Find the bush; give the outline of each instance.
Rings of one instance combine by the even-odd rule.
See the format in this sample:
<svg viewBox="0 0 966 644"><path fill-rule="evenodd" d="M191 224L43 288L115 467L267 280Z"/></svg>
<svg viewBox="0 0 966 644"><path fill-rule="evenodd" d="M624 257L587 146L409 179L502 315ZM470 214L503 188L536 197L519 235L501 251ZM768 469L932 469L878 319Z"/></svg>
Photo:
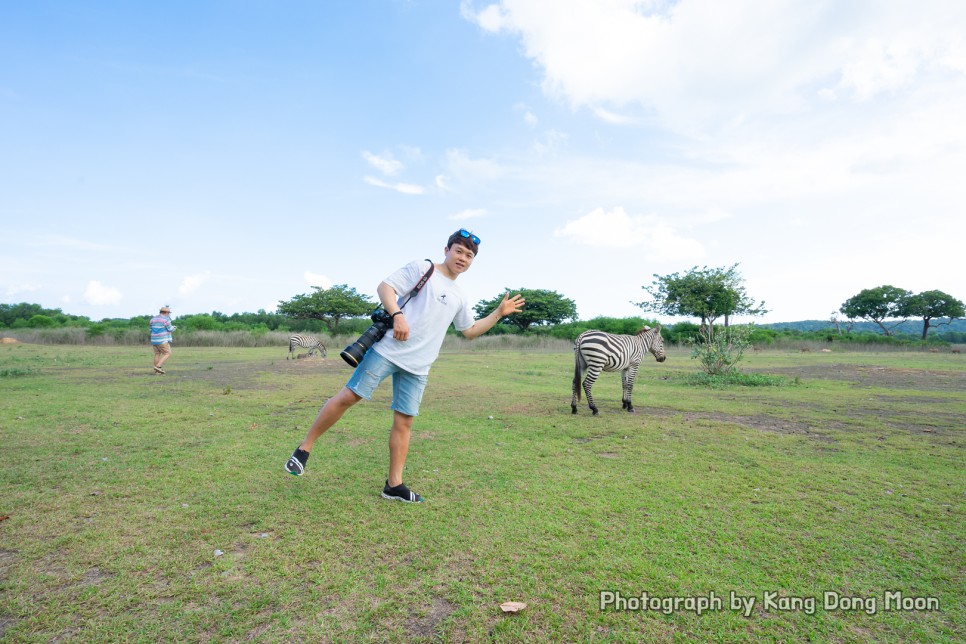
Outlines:
<svg viewBox="0 0 966 644"><path fill-rule="evenodd" d="M689 374L684 379L687 384L695 386L705 386L713 389L725 386L784 386L788 384L784 377L761 374L744 374L733 372L721 375L710 375L706 373Z"/></svg>
<svg viewBox="0 0 966 644"><path fill-rule="evenodd" d="M106 334L108 329L108 325L104 323L95 323L87 328L86 333L87 338L92 339L100 337Z"/></svg>
<svg viewBox="0 0 966 644"><path fill-rule="evenodd" d="M208 314L199 314L181 317L174 323L181 331L213 331L221 329L224 326L216 319Z"/></svg>
<svg viewBox="0 0 966 644"><path fill-rule="evenodd" d="M758 346L768 346L773 344L779 335L779 333L773 330L756 327L751 330L748 336L748 342L753 345Z"/></svg>
<svg viewBox="0 0 966 644"><path fill-rule="evenodd" d="M679 322L669 328L662 331L662 335L667 342L679 345L689 344L693 339L697 338L700 332L700 328L698 324L687 322Z"/></svg>
<svg viewBox="0 0 966 644"><path fill-rule="evenodd" d="M602 317L598 317L585 321L579 321L548 326L532 327L529 333L574 341L582 333L589 330L599 330L607 333L633 335L646 326L652 327L656 326L658 322L637 317L622 318ZM661 333L667 342L666 331ZM493 334L492 330L487 334Z"/></svg>
<svg viewBox="0 0 966 644"><path fill-rule="evenodd" d="M44 315L34 315L28 320L27 325L30 328L51 328L57 326L57 322L51 317Z"/></svg>
<svg viewBox="0 0 966 644"><path fill-rule="evenodd" d="M737 373L736 365L743 357L745 349L750 346L748 339L752 330L748 327L728 327L716 330L713 325L708 325L699 331L699 336L692 344L692 359L698 359L707 374L713 376L727 375Z"/></svg>

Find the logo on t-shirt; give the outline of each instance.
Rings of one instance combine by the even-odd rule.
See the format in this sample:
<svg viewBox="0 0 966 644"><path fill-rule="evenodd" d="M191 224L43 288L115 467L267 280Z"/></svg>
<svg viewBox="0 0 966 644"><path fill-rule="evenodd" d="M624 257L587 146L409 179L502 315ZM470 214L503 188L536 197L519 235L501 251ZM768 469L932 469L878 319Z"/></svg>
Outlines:
<svg viewBox="0 0 966 644"><path fill-rule="evenodd" d="M438 295L436 299L443 305L447 305L447 294L443 293L443 294Z"/></svg>

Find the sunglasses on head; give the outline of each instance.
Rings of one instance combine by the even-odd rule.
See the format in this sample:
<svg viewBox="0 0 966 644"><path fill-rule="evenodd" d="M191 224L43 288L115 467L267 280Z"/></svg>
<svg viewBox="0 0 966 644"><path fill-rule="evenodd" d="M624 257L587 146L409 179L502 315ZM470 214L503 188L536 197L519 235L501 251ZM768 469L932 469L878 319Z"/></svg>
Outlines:
<svg viewBox="0 0 966 644"><path fill-rule="evenodd" d="M480 243L480 238L477 236L464 229L460 229L459 234L461 237L470 239L474 244L479 245Z"/></svg>

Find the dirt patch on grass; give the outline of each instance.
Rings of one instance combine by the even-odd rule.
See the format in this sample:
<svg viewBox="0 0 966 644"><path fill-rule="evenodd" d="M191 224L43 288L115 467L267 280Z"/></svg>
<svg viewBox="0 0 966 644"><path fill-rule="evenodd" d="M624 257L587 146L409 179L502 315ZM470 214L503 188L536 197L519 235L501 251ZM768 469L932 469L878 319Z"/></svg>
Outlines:
<svg viewBox="0 0 966 644"><path fill-rule="evenodd" d="M456 606L450 602L437 596L433 601L429 611L426 615L412 618L407 624L406 628L407 636L417 638L433 638L436 634L436 629L439 623L443 621L456 610Z"/></svg>
<svg viewBox="0 0 966 644"><path fill-rule="evenodd" d="M0 581L1 581L7 578L7 570L12 566L17 563L19 557L16 550L0 549Z"/></svg>
<svg viewBox="0 0 966 644"><path fill-rule="evenodd" d="M656 409L648 409L648 414L664 417L680 416L684 422L691 422L699 420L733 424L758 430L786 434L806 435L811 438L821 441L832 442L831 438L822 433L816 432L816 428L805 422L789 420L765 414L745 415L734 415L716 412L684 412Z"/></svg>
<svg viewBox="0 0 966 644"><path fill-rule="evenodd" d="M874 408L853 408L838 411L842 419L853 419L860 422L873 418L877 424L883 427L902 430L915 433L936 434L952 433L960 430L966 426L966 415L946 412L940 412L926 409L921 411L885 410Z"/></svg>
<svg viewBox="0 0 966 644"><path fill-rule="evenodd" d="M894 429L913 433L954 436L957 431L966 426L966 415L931 409L915 410L899 410L878 405L852 406L845 409L835 409L836 420L807 421L793 420L763 413L748 415L737 415L718 412L685 412L674 410L653 408L646 410L649 415L665 418L680 418L683 422L708 421L732 424L762 431L793 435L801 435L823 442L835 442L828 434L828 430L853 430L872 427L884 429ZM818 407L798 404L804 409L803 416L819 411ZM895 402L891 397L881 397L883 403ZM949 402L944 399L927 398L931 402Z"/></svg>
<svg viewBox="0 0 966 644"><path fill-rule="evenodd" d="M111 573L104 571L99 568L95 567L85 573L82 578L78 581L78 585L87 586L97 585L109 579L113 576Z"/></svg>
<svg viewBox="0 0 966 644"><path fill-rule="evenodd" d="M172 362L165 365L167 374L163 376L152 374L148 375L153 378L179 379L188 382L208 382L220 386L230 386L232 390L260 389L267 390L275 388L265 381L265 376L284 375L306 376L307 377L344 372L347 379L350 372L341 360L324 359L314 357L301 360L289 360L281 359L271 363L261 362L217 362L209 368L199 368L194 366L180 367Z"/></svg>
<svg viewBox="0 0 966 644"><path fill-rule="evenodd" d="M861 366L842 364L832 364L770 369L766 373L794 378L844 381L853 383L857 386L926 391L946 391L959 392L966 391L966 372L954 371L905 369L877 366Z"/></svg>

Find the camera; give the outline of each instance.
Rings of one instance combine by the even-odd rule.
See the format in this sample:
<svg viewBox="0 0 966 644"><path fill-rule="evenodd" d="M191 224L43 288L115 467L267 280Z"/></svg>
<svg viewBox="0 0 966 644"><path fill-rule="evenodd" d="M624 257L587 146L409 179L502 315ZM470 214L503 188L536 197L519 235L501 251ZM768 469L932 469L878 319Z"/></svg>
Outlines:
<svg viewBox="0 0 966 644"><path fill-rule="evenodd" d="M378 309L370 315L373 323L356 341L345 348L340 354L344 361L354 367L358 366L366 353L374 344L380 340L393 325L392 316L382 309Z"/></svg>

